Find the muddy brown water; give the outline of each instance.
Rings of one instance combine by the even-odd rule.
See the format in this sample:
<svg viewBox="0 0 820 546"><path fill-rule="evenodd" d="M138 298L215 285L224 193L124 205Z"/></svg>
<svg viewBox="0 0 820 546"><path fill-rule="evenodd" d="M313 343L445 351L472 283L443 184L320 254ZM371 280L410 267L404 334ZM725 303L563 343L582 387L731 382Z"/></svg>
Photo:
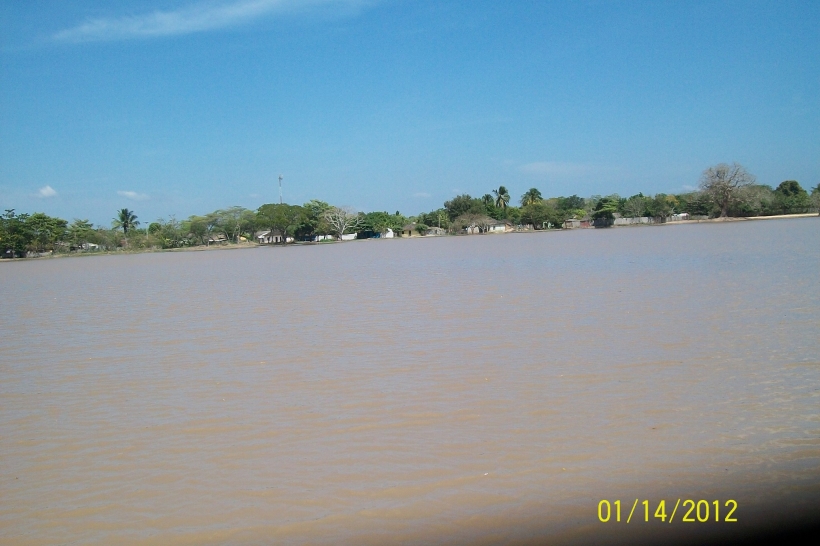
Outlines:
<svg viewBox="0 0 820 546"><path fill-rule="evenodd" d="M600 499L622 500L627 511L635 499L679 499L737 499L739 522L816 512L820 481L820 219L423 239L368 241L303 247L91 257L0 263L0 543L9 544L483 544L581 541L614 533L638 536L659 523L602 524L596 514Z"/></svg>

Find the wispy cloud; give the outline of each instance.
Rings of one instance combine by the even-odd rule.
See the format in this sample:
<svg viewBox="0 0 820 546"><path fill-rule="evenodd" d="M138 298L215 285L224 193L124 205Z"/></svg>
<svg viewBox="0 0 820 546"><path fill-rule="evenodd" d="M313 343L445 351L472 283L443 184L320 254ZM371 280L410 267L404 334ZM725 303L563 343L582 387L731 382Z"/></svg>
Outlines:
<svg viewBox="0 0 820 546"><path fill-rule="evenodd" d="M57 196L58 194L50 185L46 185L38 190L38 197L44 198L48 198Z"/></svg>
<svg viewBox="0 0 820 546"><path fill-rule="evenodd" d="M147 194L142 194L132 191L117 191L117 194L128 199L136 201L142 201L146 200L150 198Z"/></svg>
<svg viewBox="0 0 820 546"><path fill-rule="evenodd" d="M224 0L220 1L200 1L179 9L167 11L156 11L138 15L90 19L76 26L59 31L52 36L55 41L74 43L98 41L109 41L129 39L143 39L196 33L241 25L267 15L307 8L335 6L353 8L375 3L371 0Z"/></svg>

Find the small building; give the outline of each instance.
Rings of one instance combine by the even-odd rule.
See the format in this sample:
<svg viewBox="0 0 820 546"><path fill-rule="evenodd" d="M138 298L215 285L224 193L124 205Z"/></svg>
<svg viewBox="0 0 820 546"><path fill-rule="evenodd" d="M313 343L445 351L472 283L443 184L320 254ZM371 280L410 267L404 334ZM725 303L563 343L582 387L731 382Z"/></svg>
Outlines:
<svg viewBox="0 0 820 546"><path fill-rule="evenodd" d="M227 244L228 240L227 236L223 233L216 234L211 234L208 239L207 243L209 246L215 244Z"/></svg>
<svg viewBox="0 0 820 546"><path fill-rule="evenodd" d="M487 230L488 233L502 233L514 231L514 227L512 223L506 220L499 220L488 225Z"/></svg>
<svg viewBox="0 0 820 546"><path fill-rule="evenodd" d="M386 232L382 235L382 238L394 238L395 235L392 229L388 228L387 228Z"/></svg>
<svg viewBox="0 0 820 546"><path fill-rule="evenodd" d="M428 236L442 236L446 234L446 230L442 228L434 226L435 227L430 227L427 231L425 235Z"/></svg>
<svg viewBox="0 0 820 546"><path fill-rule="evenodd" d="M341 236L341 240L344 241L354 240L356 239L358 234L356 233L352 233L350 234L344 234Z"/></svg>
<svg viewBox="0 0 820 546"><path fill-rule="evenodd" d="M422 235L416 229L417 223L411 223L404 226L401 231L401 237L418 237Z"/></svg>
<svg viewBox="0 0 820 546"><path fill-rule="evenodd" d="M590 218L586 217L582 219L573 218L565 220L564 225L564 229L583 228L589 228L593 227L593 222Z"/></svg>
<svg viewBox="0 0 820 546"><path fill-rule="evenodd" d="M286 238L278 231L271 232L270 229L266 231L258 232L255 236L255 240L260 244L280 244L284 242L292 242L293 238Z"/></svg>

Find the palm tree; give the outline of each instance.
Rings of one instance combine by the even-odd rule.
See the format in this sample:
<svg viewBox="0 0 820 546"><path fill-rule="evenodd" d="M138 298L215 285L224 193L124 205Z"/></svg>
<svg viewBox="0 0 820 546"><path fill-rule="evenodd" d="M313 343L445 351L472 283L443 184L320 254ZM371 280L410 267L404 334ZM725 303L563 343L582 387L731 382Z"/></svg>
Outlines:
<svg viewBox="0 0 820 546"><path fill-rule="evenodd" d="M492 190L496 197L495 202L496 207L503 209L506 209L510 200L510 194L504 186L500 186L497 190Z"/></svg>
<svg viewBox="0 0 820 546"><path fill-rule="evenodd" d="M133 212L126 208L120 210L114 220L114 228L117 229L122 228L126 237L129 230L134 228L139 225L137 217Z"/></svg>
<svg viewBox="0 0 820 546"><path fill-rule="evenodd" d="M494 201L493 197L489 194L485 194L481 199L482 203L486 206L492 205Z"/></svg>
<svg viewBox="0 0 820 546"><path fill-rule="evenodd" d="M542 199L542 195L540 191L535 188L531 188L522 196L521 201L522 206L534 204L540 202Z"/></svg>

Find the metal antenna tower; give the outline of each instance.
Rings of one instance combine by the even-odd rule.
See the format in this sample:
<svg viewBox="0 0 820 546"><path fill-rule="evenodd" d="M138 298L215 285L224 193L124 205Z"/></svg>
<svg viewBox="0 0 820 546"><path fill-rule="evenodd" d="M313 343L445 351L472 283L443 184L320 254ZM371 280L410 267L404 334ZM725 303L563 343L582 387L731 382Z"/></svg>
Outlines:
<svg viewBox="0 0 820 546"><path fill-rule="evenodd" d="M282 197L282 184L283 176L280 174L278 178L279 182L279 190L280 204L284 203L283 202Z"/></svg>

